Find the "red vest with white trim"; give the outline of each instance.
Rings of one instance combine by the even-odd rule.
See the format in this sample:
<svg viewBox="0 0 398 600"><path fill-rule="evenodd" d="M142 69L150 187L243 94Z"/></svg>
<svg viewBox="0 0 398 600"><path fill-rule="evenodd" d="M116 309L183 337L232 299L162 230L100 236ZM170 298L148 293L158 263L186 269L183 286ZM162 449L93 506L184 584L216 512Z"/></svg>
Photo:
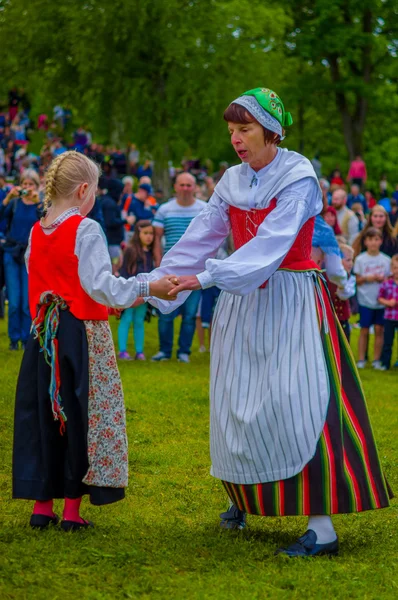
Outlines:
<svg viewBox="0 0 398 600"><path fill-rule="evenodd" d="M29 293L29 303L32 319L36 317L40 297L43 292L51 291L61 297L67 304L72 314L80 320L108 320L108 308L92 299L82 287L78 273L78 259L75 253L76 237L78 228L84 217L80 215L74 215L62 223L49 235L44 233L38 221L32 229L28 279Z"/></svg>
<svg viewBox="0 0 398 600"><path fill-rule="evenodd" d="M258 228L270 212L275 208L277 203L276 198L271 200L269 207L262 209L243 210L233 206L229 206L229 215L234 243L236 250L256 236ZM283 269L295 271L319 270L318 266L311 258L312 240L314 228L315 217L308 219L299 232L291 248L280 265L279 269ZM266 287L266 281L261 287Z"/></svg>

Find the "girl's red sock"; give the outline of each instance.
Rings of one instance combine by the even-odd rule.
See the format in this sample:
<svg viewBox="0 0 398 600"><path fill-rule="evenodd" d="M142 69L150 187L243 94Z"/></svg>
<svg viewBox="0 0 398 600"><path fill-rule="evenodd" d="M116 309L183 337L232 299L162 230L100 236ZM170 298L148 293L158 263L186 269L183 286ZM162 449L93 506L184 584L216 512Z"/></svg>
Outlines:
<svg viewBox="0 0 398 600"><path fill-rule="evenodd" d="M33 514L38 515L42 515L50 517L54 517L53 506L53 499L46 501L36 501L34 505L33 512Z"/></svg>
<svg viewBox="0 0 398 600"><path fill-rule="evenodd" d="M80 517L79 510L82 499L81 497L75 499L65 498L65 501L63 515L63 520L72 521L82 523L85 521Z"/></svg>

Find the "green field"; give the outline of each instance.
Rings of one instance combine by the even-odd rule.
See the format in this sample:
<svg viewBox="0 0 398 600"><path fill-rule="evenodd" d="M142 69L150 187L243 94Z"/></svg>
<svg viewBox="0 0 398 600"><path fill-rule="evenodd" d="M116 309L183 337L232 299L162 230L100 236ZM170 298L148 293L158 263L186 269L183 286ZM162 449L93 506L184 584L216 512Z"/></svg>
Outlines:
<svg viewBox="0 0 398 600"><path fill-rule="evenodd" d="M227 506L221 483L209 476L208 355L199 354L196 341L191 364L167 363L123 363L121 367L127 409L130 467L130 482L126 500L107 507L92 507L84 499L82 515L95 521L95 530L70 534L54 529L43 532L32 531L27 525L32 503L11 500L11 453L14 392L21 353L9 353L5 323L0 321L0 503L0 598L44 600L78 598L94 600L121 598L186 599L241 599L350 598L373 599L398 597L398 501L394 500L390 509L334 518L341 544L341 554L331 561L327 558L291 560L274 556L274 549L291 541L305 530L306 518L248 518L248 527L242 532L220 532L218 514ZM363 381L383 464L392 487L398 491L398 372L381 373L366 369L363 373ZM157 350L157 325L155 319L148 327L146 350L148 357ZM61 512L61 503L56 503L57 513Z"/></svg>

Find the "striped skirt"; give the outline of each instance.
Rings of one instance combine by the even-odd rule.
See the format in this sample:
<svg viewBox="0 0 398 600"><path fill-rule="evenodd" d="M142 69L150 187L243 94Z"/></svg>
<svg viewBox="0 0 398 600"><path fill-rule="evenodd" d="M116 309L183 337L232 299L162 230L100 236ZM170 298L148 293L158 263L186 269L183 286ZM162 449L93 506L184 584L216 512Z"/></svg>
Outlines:
<svg viewBox="0 0 398 600"><path fill-rule="evenodd" d="M325 287L322 282L319 287L323 306L317 300L317 312L330 386L330 399L325 423L313 457L297 475L283 480L253 484L239 484L223 481L224 486L232 502L240 509L248 513L269 516L325 515L356 512L387 507L392 494L382 471L367 410L365 398L354 360L348 342L333 310Z"/></svg>

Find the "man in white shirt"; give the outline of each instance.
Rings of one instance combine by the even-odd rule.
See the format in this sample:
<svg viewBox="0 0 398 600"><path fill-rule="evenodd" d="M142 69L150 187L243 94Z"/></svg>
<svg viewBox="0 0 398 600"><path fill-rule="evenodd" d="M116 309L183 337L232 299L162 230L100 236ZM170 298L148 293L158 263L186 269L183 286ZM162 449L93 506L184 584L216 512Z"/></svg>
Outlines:
<svg viewBox="0 0 398 600"><path fill-rule="evenodd" d="M153 223L155 230L155 259L158 265L160 260L161 238L165 237L165 254L179 241L188 228L191 222L203 209L207 204L195 197L196 179L189 173L181 173L177 178L175 184L176 197L161 205L156 214ZM183 305L171 313L159 315L159 333L160 351L152 357L152 361L158 362L168 360L171 356L173 347L174 327L174 320L178 315L182 315L182 319L178 343L177 358L179 362L189 363L190 351L195 330L196 318L201 292L199 290L192 292Z"/></svg>
<svg viewBox="0 0 398 600"><path fill-rule="evenodd" d="M347 194L345 190L341 189L336 189L332 195L332 205L336 210L338 223L348 244L351 245L359 233L359 221L354 212L347 208Z"/></svg>

